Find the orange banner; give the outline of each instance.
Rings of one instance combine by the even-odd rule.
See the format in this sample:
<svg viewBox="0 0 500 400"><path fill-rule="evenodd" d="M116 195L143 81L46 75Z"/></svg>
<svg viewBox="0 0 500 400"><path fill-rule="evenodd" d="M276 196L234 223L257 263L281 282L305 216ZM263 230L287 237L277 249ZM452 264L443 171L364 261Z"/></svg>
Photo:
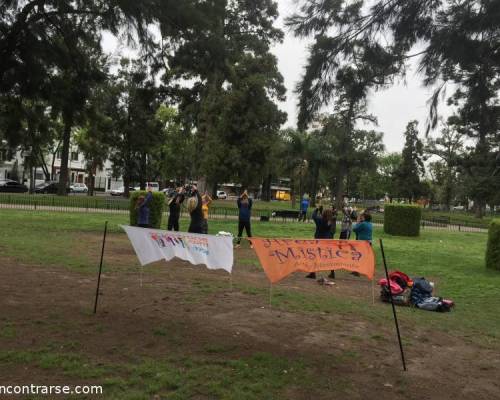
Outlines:
<svg viewBox="0 0 500 400"><path fill-rule="evenodd" d="M307 240L250 238L262 266L269 280L273 283L277 282L296 271L311 272L342 269L360 273L373 280L375 266L375 258L373 250L368 241L333 240L327 239L317 239Z"/></svg>

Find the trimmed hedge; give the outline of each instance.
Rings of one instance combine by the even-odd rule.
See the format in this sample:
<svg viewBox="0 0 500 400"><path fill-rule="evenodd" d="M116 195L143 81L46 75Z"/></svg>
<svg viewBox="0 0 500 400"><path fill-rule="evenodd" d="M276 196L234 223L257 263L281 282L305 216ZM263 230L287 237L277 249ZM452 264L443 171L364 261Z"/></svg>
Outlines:
<svg viewBox="0 0 500 400"><path fill-rule="evenodd" d="M420 230L420 224L422 211L420 207L412 205L392 204L386 204L384 207L384 232L388 234L400 236L419 236Z"/></svg>
<svg viewBox="0 0 500 400"><path fill-rule="evenodd" d="M149 221L152 228L161 229L161 223L165 202L165 195L161 192L152 192L153 198L149 206L150 212ZM134 191L130 193L130 204L129 208L130 214L130 226L137 226L137 211L135 207L138 197L142 195L146 197L147 191Z"/></svg>
<svg viewBox="0 0 500 400"><path fill-rule="evenodd" d="M500 219L496 219L491 222L489 229L488 241L487 245L486 258L486 267L493 269L500 270Z"/></svg>

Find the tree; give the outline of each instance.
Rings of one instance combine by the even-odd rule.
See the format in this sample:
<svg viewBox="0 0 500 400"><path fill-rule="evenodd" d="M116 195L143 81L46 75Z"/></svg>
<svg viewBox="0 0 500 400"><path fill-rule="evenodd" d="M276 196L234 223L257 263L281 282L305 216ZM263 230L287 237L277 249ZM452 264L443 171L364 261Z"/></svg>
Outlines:
<svg viewBox="0 0 500 400"><path fill-rule="evenodd" d="M173 108L161 105L157 112L157 118L160 122L162 127L162 141L157 158L159 161L159 168L162 172L165 180L173 180L176 182L184 182L193 175L193 160L195 159L194 136L190 130L184 130L180 123L180 119L177 111Z"/></svg>
<svg viewBox="0 0 500 400"><path fill-rule="evenodd" d="M134 180L139 181L141 189L145 189L145 183L153 178L151 168L153 163L152 156L162 144L162 123L157 117L157 112L160 105L159 91L147 65L143 60L131 61L127 59L122 59L118 73L114 83L110 90L112 101L110 108L110 116L114 122L113 133L111 145L112 149L110 158L113 163L115 175L123 176L125 191L124 195L128 196L129 186Z"/></svg>
<svg viewBox="0 0 500 400"><path fill-rule="evenodd" d="M0 68L0 102L9 102L12 108L18 108L11 115L10 120L23 113L24 101L29 100L34 103L45 102L52 108L53 115L59 114L63 123L61 169L59 194L66 194L66 186L68 175L69 142L74 126L83 121L82 113L93 85L100 82L103 77L99 63L101 33L105 29L117 35L123 26L126 26L125 32L131 40L135 34L147 48L155 45L147 26L157 19L156 15L162 15L163 8L169 8L170 17L178 7L170 7L174 2L169 1L147 0L138 3L132 0L121 0L110 2L79 0L68 2L56 0L27 0L25 1L4 1L0 6L0 57L2 61ZM162 25L165 29L169 23L162 18Z"/></svg>
<svg viewBox="0 0 500 400"><path fill-rule="evenodd" d="M259 133L258 127L262 125L265 134L269 133L269 126L283 117L269 100L283 96L282 79L277 70L275 58L269 52L271 43L282 39L282 32L272 25L277 17L277 4L271 0L244 1L240 0L193 1L189 19L183 20L179 30L173 33L170 42L174 50L168 60L171 71L167 78L182 80L190 80L191 86L179 85L175 90L179 103L179 108L185 124L192 124L196 133L197 156L195 162L197 172L213 186L219 181L237 173L236 178L246 184L256 180L257 173L248 175L243 172L261 166L260 162L255 165L255 156L266 156L256 139L244 144L249 147L255 145L256 149L248 148L246 154L236 147L244 138ZM252 98L255 94L264 101L263 106ZM231 151L224 155L223 150L227 144ZM233 113L243 111L242 116ZM252 162L252 168L248 168L248 162ZM234 132L227 129L239 128ZM268 111L265 105L272 106ZM172 34L167 30L167 36Z"/></svg>
<svg viewBox="0 0 500 400"><path fill-rule="evenodd" d="M435 139L428 139L425 149L425 152L430 155L439 157L440 160L430 164L430 170L435 182L439 200L449 210L455 196L459 163L463 154L463 135L451 126L447 126L441 132L441 136Z"/></svg>
<svg viewBox="0 0 500 400"><path fill-rule="evenodd" d="M406 199L410 202L416 201L424 192L420 177L425 173L424 160L424 146L421 140L419 139L417 126L418 122L414 120L408 123L404 134L405 138L405 144L402 153L402 158L400 166L396 172L395 176L398 187L398 195Z"/></svg>
<svg viewBox="0 0 500 400"><path fill-rule="evenodd" d="M498 104L500 62L498 56L500 21L500 8L497 1L485 0L474 1L464 0L378 0L374 2L363 1L351 2L343 0L329 2L314 0L304 0L300 13L289 19L289 23L301 36L316 33L316 44L322 42L323 46L317 46L317 54L326 62L317 64L313 88L310 92L310 104L323 104L330 94L331 78L358 44L364 42L366 49L378 49L387 63L385 68L375 69L375 82L384 83L396 74L404 74L409 66L408 59L419 56L419 71L424 75L424 85L436 87L431 102L428 130L436 127L438 120L438 105L447 82L453 83L456 89L450 100L458 109L457 113L467 135L476 142L465 166L478 184L473 193L478 217L482 214L486 200L491 194L489 189L497 188L497 181L494 177L496 152L498 148L499 109ZM417 44L423 50L417 53L411 53Z"/></svg>

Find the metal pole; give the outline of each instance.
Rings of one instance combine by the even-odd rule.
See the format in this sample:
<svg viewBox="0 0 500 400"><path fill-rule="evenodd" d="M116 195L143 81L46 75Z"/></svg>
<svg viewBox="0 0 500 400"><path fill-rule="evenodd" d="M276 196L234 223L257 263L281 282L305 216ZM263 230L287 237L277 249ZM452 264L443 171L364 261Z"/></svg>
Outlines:
<svg viewBox="0 0 500 400"><path fill-rule="evenodd" d="M101 276L103 260L107 231L107 227L108 221L106 221L104 230L102 248L100 261L98 277L96 292L94 308L94 314L96 314L98 301L100 285Z"/></svg>
<svg viewBox="0 0 500 400"><path fill-rule="evenodd" d="M389 291L393 314L397 333L401 356L403 367L403 371L407 371L402 343L400 333L395 307L392 295L388 271L387 266L382 239L379 239L383 260L385 271L387 282L387 284Z"/></svg>

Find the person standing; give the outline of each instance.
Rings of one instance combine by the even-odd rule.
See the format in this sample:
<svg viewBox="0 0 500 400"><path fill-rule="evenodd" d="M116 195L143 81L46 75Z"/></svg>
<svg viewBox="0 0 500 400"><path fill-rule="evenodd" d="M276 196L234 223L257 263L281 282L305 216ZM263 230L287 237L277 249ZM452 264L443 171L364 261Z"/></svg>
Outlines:
<svg viewBox="0 0 500 400"><path fill-rule="evenodd" d="M353 212L352 207L344 207L343 211L343 215L342 219L340 236L339 239L342 240L349 240L352 230L352 225L353 217L352 219Z"/></svg>
<svg viewBox="0 0 500 400"><path fill-rule="evenodd" d="M353 231L356 236L356 240L367 240L372 246L372 241L373 227L371 221L371 215L367 211L363 211L365 212L361 213L358 219L358 223L353 227ZM352 272L351 274L356 276L360 276L359 272Z"/></svg>
<svg viewBox="0 0 500 400"><path fill-rule="evenodd" d="M246 230L247 237L252 237L251 232L251 211L253 203L252 199L250 199L248 194L246 189L242 195L238 198L237 203L239 211L238 230L238 235L236 248L240 246L242 234L244 229Z"/></svg>
<svg viewBox="0 0 500 400"><path fill-rule="evenodd" d="M191 190L191 195L188 199L187 203L187 207L190 214L191 220L188 231L190 233L196 233L200 234L203 233L203 220L202 203L202 199L198 191L196 186L193 186Z"/></svg>
<svg viewBox="0 0 500 400"><path fill-rule="evenodd" d="M212 199L208 193L206 191L202 197L202 210L203 216L202 229L202 233L207 234L208 234L208 222L209 210L209 206L212 202Z"/></svg>
<svg viewBox="0 0 500 400"><path fill-rule="evenodd" d="M185 198L184 193L184 187L179 187L168 203L169 209L169 216L167 226L167 230L172 231L170 230L179 231L179 222L181 206Z"/></svg>
<svg viewBox="0 0 500 400"><path fill-rule="evenodd" d="M332 209L325 209L324 211L322 206L315 209L312 215L312 218L315 223L316 228L315 235L314 234L315 239L333 239L335 233L336 225L336 220L334 212ZM311 272L305 277L313 279L317 278L315 272ZM335 278L333 270L332 272L333 276Z"/></svg>
<svg viewBox="0 0 500 400"><path fill-rule="evenodd" d="M306 194L304 194L303 198L300 205L300 209L298 221L300 222L301 220L304 222L306 221L307 211L310 203L309 198L310 197Z"/></svg>
<svg viewBox="0 0 500 400"><path fill-rule="evenodd" d="M148 193L144 196L139 196L136 203L137 217L137 226L144 228L151 228L150 219L150 211L149 206L153 198L152 188L148 188Z"/></svg>
<svg viewBox="0 0 500 400"><path fill-rule="evenodd" d="M356 240L365 240L372 244L373 227L371 221L372 219L370 214L366 211L362 212L358 218L358 222L353 228L353 230L356 235Z"/></svg>

